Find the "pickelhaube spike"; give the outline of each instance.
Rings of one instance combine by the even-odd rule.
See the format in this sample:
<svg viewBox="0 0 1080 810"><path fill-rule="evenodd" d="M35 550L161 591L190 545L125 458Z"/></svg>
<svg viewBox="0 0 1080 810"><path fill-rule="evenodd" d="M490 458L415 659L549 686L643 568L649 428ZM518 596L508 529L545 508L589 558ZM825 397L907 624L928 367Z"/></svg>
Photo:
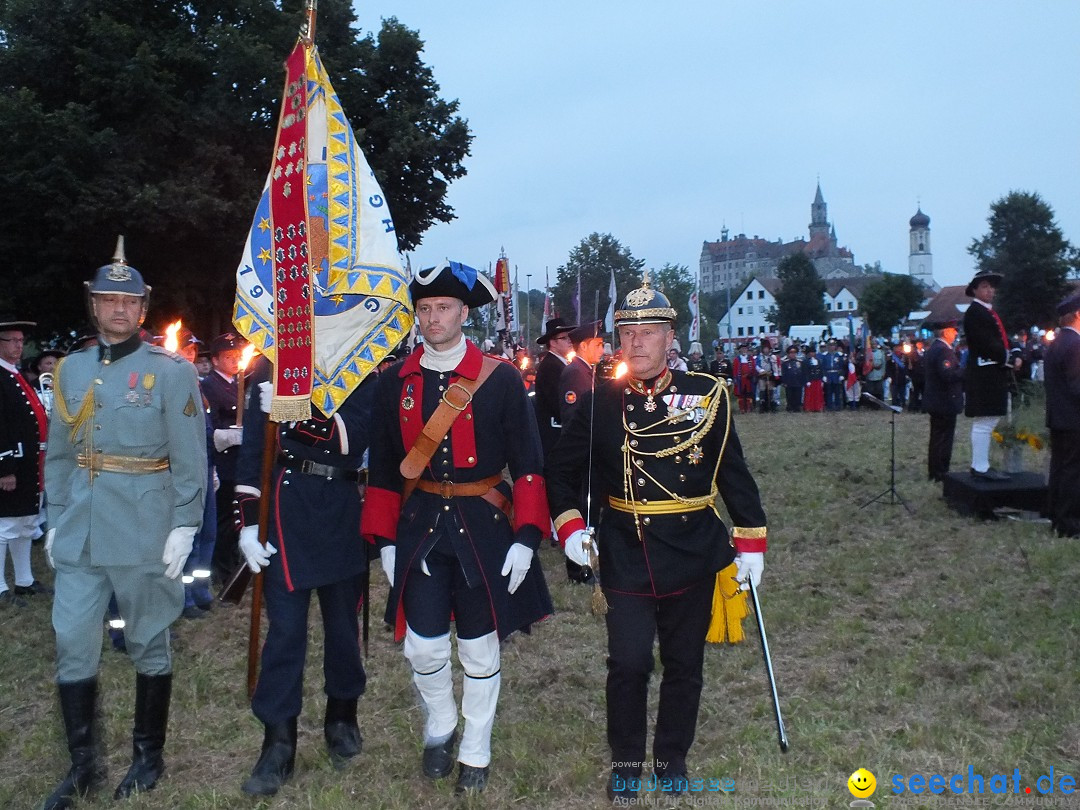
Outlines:
<svg viewBox="0 0 1080 810"><path fill-rule="evenodd" d="M126 265L127 263L124 247L124 235L118 235L115 251L113 257L113 263Z"/></svg>

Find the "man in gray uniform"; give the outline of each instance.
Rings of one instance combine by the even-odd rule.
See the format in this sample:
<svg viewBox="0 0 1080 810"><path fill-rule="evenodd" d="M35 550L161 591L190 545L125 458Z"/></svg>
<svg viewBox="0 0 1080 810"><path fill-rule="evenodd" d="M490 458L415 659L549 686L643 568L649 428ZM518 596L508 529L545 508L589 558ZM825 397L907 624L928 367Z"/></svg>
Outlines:
<svg viewBox="0 0 1080 810"><path fill-rule="evenodd" d="M184 607L184 592L180 577L202 517L207 480L205 421L194 367L175 354L142 342L138 332L147 312L149 289L139 272L125 263L121 240L112 264L101 267L87 285L90 311L98 331L98 343L69 355L55 369L54 404L45 468L50 529L46 537L46 554L56 569L53 623L57 640L57 682L71 762L69 773L43 804L47 809L66 808L101 782L104 774L97 756L94 722L103 615L114 592L126 627L126 643L137 673L132 766L114 794L119 798L153 788L161 774L172 679L168 628Z"/></svg>

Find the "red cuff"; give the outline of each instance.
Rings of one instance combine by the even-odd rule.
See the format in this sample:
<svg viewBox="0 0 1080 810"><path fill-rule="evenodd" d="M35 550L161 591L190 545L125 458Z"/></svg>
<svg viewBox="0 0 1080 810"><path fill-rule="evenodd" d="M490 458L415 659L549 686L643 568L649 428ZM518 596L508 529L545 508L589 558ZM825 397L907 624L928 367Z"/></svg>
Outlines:
<svg viewBox="0 0 1080 810"><path fill-rule="evenodd" d="M380 536L392 540L396 540L396 534L401 505L401 493L370 486L366 490L364 506L361 519L361 534L366 537Z"/></svg>
<svg viewBox="0 0 1080 810"><path fill-rule="evenodd" d="M516 533L525 525L535 525L540 531L542 539L550 536L551 522L544 476L534 473L523 476L514 481L512 495L514 511L514 529Z"/></svg>
<svg viewBox="0 0 1080 810"><path fill-rule="evenodd" d="M764 553L767 549L767 537L764 529L757 529L749 530L751 537L741 533L737 527L733 532L734 545L737 552L759 552Z"/></svg>
<svg viewBox="0 0 1080 810"><path fill-rule="evenodd" d="M556 533L561 545L564 547L568 538L575 532L586 528L586 523L578 510L568 510L555 518L554 522Z"/></svg>

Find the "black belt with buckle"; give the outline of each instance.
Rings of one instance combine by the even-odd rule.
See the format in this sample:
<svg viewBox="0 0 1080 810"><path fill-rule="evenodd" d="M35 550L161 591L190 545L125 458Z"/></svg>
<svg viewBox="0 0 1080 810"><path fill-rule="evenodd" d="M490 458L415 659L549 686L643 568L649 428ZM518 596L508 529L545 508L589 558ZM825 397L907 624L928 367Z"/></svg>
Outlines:
<svg viewBox="0 0 1080 810"><path fill-rule="evenodd" d="M366 470L336 467L319 463L309 460L290 459L280 455L278 461L282 465L296 470L303 474L323 477L329 479L340 479L355 482L366 482Z"/></svg>

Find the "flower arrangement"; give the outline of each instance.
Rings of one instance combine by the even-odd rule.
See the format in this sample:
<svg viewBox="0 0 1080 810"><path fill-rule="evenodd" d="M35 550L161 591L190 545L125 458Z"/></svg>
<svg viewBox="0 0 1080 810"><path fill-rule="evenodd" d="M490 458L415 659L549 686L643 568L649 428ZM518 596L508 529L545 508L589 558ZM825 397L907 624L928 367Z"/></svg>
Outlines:
<svg viewBox="0 0 1080 810"><path fill-rule="evenodd" d="M992 433L993 439L1005 449L1027 446L1036 451L1041 451L1049 445L1049 434L1045 427L1045 396L1041 390L1033 390L1027 385L1021 389L1020 395L1014 399L1014 406L1012 414L1001 418Z"/></svg>

